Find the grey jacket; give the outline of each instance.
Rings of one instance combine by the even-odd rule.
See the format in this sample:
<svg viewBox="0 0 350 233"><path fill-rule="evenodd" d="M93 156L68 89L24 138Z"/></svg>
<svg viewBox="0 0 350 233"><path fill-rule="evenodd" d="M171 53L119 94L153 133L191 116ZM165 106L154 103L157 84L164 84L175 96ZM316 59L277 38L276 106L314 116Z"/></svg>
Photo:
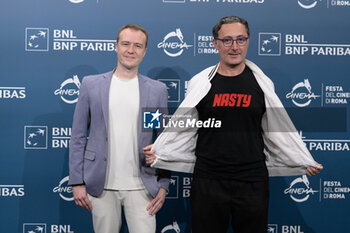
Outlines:
<svg viewBox="0 0 350 233"><path fill-rule="evenodd" d="M88 76L84 78L80 88L78 101L76 105L73 121L72 132L69 151L69 185L85 184L87 191L90 195L97 196L101 195L105 184L106 171L108 156L108 112L109 90L113 71L107 73ZM140 163L140 174L144 185L153 197L158 193L160 187L168 190L170 172L162 170L158 172L155 168L147 167L144 160L145 160L142 148L152 143L153 130L143 130L143 110L146 109L154 111L160 108L167 109L167 103L168 95L166 87L163 83L151 79L142 75L138 75L140 98L139 123L138 130L138 147Z"/></svg>

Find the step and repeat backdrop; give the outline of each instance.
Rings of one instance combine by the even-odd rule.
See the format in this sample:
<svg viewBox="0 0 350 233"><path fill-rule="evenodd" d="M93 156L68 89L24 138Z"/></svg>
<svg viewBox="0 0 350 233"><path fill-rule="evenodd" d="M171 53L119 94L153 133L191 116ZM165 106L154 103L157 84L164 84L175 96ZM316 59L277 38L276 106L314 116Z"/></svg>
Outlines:
<svg viewBox="0 0 350 233"><path fill-rule="evenodd" d="M212 43L211 29L222 16L237 15L247 19L250 25L251 35L247 58L255 62L274 82L278 96L288 109L301 110L308 114L291 114L293 121L302 123L296 126L306 145L316 160L324 165L324 171L318 176L276 177L270 179L270 208L268 233L350 233L350 141L349 126L350 78L350 0L155 0L151 1L139 0L58 0L54 1L38 0L0 0L0 212L0 233L92 233L91 213L75 205L72 195L72 188L68 186L68 150L71 133L72 118L82 79L85 75L101 73L114 69L117 59L114 45L118 29L125 24L132 23L143 25L149 32L148 50L139 72L167 84L169 95L169 107L176 108L184 98L189 78L203 69L218 62L219 57ZM191 180L191 174L173 173L166 202L157 217L157 233L190 233L191 221L189 203ZM323 116L324 129L307 127ZM326 127L340 122L341 127ZM121 232L128 232L125 223Z"/></svg>

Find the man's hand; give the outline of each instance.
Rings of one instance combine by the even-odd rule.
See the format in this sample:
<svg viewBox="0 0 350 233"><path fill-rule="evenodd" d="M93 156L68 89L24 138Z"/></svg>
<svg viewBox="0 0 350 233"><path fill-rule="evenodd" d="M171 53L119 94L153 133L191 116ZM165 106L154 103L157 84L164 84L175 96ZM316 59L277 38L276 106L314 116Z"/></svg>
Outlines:
<svg viewBox="0 0 350 233"><path fill-rule="evenodd" d="M146 164L150 165L151 164L155 161L156 157L155 153L151 151L151 149L153 145L154 144L151 144L147 146L142 149L143 153L145 154L145 158Z"/></svg>
<svg viewBox="0 0 350 233"><path fill-rule="evenodd" d="M323 168L323 166L320 164L316 162L317 166L321 166L322 168L319 168L311 166L307 168L306 173L308 176L312 176L317 174L320 173Z"/></svg>
<svg viewBox="0 0 350 233"><path fill-rule="evenodd" d="M164 202L165 202L165 199L167 192L165 189L161 188L160 189L156 197L151 201L147 207L147 211L149 211L149 214L152 215L156 214L161 208L162 207Z"/></svg>
<svg viewBox="0 0 350 233"><path fill-rule="evenodd" d="M73 188L73 194L76 205L80 206L86 209L91 211L92 209L92 205L90 201L87 196L86 187L85 185L75 185L77 186L72 186Z"/></svg>

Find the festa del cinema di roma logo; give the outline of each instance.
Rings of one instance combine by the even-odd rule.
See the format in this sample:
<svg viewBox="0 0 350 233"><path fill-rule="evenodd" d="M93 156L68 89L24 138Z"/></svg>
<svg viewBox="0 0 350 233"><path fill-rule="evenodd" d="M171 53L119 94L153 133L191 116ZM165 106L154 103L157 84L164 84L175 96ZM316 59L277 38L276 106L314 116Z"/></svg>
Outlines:
<svg viewBox="0 0 350 233"><path fill-rule="evenodd" d="M180 233L180 228L176 220L175 222L174 220L173 224L170 224L164 227L161 231L161 233L173 232Z"/></svg>
<svg viewBox="0 0 350 233"><path fill-rule="evenodd" d="M305 79L304 82L300 82L298 83L293 87L291 92L287 93L286 97L287 99L291 99L294 104L299 107L305 107L309 105L313 99L320 97L320 95L316 95L310 90L312 89L310 83L308 79Z"/></svg>
<svg viewBox="0 0 350 233"><path fill-rule="evenodd" d="M301 176L303 177L299 177L293 180L288 188L284 190L284 194L289 194L291 199L295 201L296 202L304 202L308 200L311 194L313 194L317 192L319 192L314 190L310 187L310 183L306 175Z"/></svg>
<svg viewBox="0 0 350 233"><path fill-rule="evenodd" d="M54 193L58 193L61 198L66 201L73 201L74 199L72 192L72 187L68 185L69 177L70 176L66 176L59 182L58 186L56 186L53 190Z"/></svg>
<svg viewBox="0 0 350 233"><path fill-rule="evenodd" d="M81 84L79 79L77 75L73 75L73 77L67 79L61 84L59 89L55 90L54 94L57 95L59 95L64 102L69 104L73 104L77 102L78 101L79 89Z"/></svg>
<svg viewBox="0 0 350 233"><path fill-rule="evenodd" d="M182 33L180 28L177 28L176 30L169 33L163 38L163 41L158 44L157 47L163 49L164 53L171 57L176 57L181 55L184 51L184 49L188 49L194 45L189 45L185 42L184 41L184 37Z"/></svg>
<svg viewBox="0 0 350 233"><path fill-rule="evenodd" d="M303 8L305 9L309 9L314 8L317 4L318 1L316 0L298 0L298 5Z"/></svg>

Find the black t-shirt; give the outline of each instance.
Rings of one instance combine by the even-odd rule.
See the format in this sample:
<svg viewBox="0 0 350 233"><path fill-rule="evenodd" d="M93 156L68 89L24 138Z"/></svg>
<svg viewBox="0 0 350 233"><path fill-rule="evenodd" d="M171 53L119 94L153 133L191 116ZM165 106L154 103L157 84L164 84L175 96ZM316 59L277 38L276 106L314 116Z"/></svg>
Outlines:
<svg viewBox="0 0 350 233"><path fill-rule="evenodd" d="M211 81L212 86L210 90L204 98L199 103L196 107L199 115L199 120L205 121L210 118L215 118L215 120L221 120L221 128L199 128L195 153L197 157L194 172L194 177L199 177L217 179L231 179L249 181L254 181L267 180L268 174L265 162L265 156L263 152L264 143L262 137L261 120L266 109L265 107L264 94L257 82L251 70L246 66L242 73L234 77L223 76L217 73Z"/></svg>

